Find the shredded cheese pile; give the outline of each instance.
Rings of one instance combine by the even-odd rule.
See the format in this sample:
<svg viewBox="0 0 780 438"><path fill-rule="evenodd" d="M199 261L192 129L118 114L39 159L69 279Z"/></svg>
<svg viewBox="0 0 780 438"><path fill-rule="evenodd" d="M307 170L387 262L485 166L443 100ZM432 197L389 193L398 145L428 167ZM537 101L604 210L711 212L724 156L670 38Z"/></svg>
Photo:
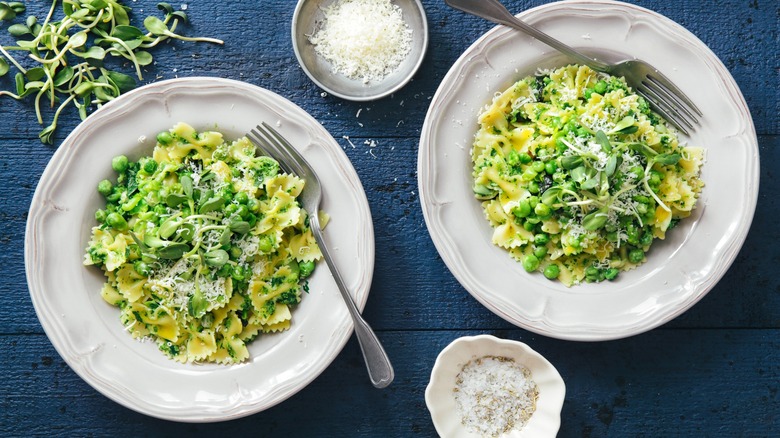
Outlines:
<svg viewBox="0 0 780 438"><path fill-rule="evenodd" d="M457 377L454 390L457 410L465 426L472 432L484 436L495 437L523 428L535 410L539 392L537 384L532 380L530 370L510 358L502 357L486 356L471 361L465 365Z"/></svg>
<svg viewBox="0 0 780 438"><path fill-rule="evenodd" d="M413 32L403 18L401 9L389 0L341 0L323 10L325 19L323 26L310 36L310 41L315 47L315 51L332 64L334 72L342 74L351 79L358 79L366 83L381 80L395 70L410 52Z"/></svg>

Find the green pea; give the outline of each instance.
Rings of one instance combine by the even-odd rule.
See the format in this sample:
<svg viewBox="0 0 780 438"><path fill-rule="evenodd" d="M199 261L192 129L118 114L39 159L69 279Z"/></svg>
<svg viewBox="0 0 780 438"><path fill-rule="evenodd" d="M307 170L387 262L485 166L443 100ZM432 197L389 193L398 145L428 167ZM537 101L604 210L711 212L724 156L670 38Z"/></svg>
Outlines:
<svg viewBox="0 0 780 438"><path fill-rule="evenodd" d="M628 257L630 262L633 263L639 263L643 261L645 257L645 253L644 252L641 248L637 248L631 250Z"/></svg>
<svg viewBox="0 0 780 438"><path fill-rule="evenodd" d="M525 164L531 163L532 159L533 160L531 156L527 153L524 152L519 154L519 159L520 163Z"/></svg>
<svg viewBox="0 0 780 438"><path fill-rule="evenodd" d="M217 272L217 276L223 278L231 277L233 270L232 265L225 263Z"/></svg>
<svg viewBox="0 0 780 438"><path fill-rule="evenodd" d="M531 168L537 173L541 173L545 170L545 166L544 162L540 161L535 161L531 164Z"/></svg>
<svg viewBox="0 0 780 438"><path fill-rule="evenodd" d="M533 170L533 169L529 167L529 168L524 171L521 176L521 179L525 181L531 181L535 179L538 173Z"/></svg>
<svg viewBox="0 0 780 438"><path fill-rule="evenodd" d="M104 223L107 217L108 213L106 210L98 209L95 213L95 219L100 223Z"/></svg>
<svg viewBox="0 0 780 438"><path fill-rule="evenodd" d="M247 201L247 206L252 213L258 213L260 209L261 205L260 203L257 199L251 198Z"/></svg>
<svg viewBox="0 0 780 438"><path fill-rule="evenodd" d="M234 200L240 204L247 204L249 200L249 195L245 192L238 192L233 198Z"/></svg>
<svg viewBox="0 0 780 438"><path fill-rule="evenodd" d="M603 94L602 95L606 92L607 88L607 82L603 80L599 80L595 85L594 87L594 91L599 94Z"/></svg>
<svg viewBox="0 0 780 438"><path fill-rule="evenodd" d="M591 134L590 133L586 128L582 127L581 127L577 129L577 137L583 137L581 138L587 137Z"/></svg>
<svg viewBox="0 0 780 438"><path fill-rule="evenodd" d="M543 219L549 217L552 213L552 212L551 208L547 205L543 203L539 203L535 206L534 211L536 215Z"/></svg>
<svg viewBox="0 0 780 438"><path fill-rule="evenodd" d="M523 225L523 228L528 231L534 231L536 227L536 223L526 220Z"/></svg>
<svg viewBox="0 0 780 438"><path fill-rule="evenodd" d="M141 260L137 260L133 265L133 267L136 273L143 276L148 277L150 273L150 269L148 265L148 264Z"/></svg>
<svg viewBox="0 0 780 438"><path fill-rule="evenodd" d="M106 223L108 226L121 231L127 229L128 225L125 219L118 213L114 212L109 214L106 218Z"/></svg>
<svg viewBox="0 0 780 438"><path fill-rule="evenodd" d="M539 184L535 181L531 181L528 185L527 188L529 192L533 194L537 194L540 192L540 188Z"/></svg>
<svg viewBox="0 0 780 438"><path fill-rule="evenodd" d="M530 214L532 210L530 204L528 200L522 200L518 205L518 206L513 209L512 212L517 218L525 218Z"/></svg>
<svg viewBox="0 0 780 438"><path fill-rule="evenodd" d="M534 236L534 243L537 245L546 245L549 241L549 235L545 233L539 233Z"/></svg>
<svg viewBox="0 0 780 438"><path fill-rule="evenodd" d="M251 226L249 227L254 227L256 223L258 218L256 217L258 216L253 213L249 213L246 218L245 218L248 223Z"/></svg>
<svg viewBox="0 0 780 438"><path fill-rule="evenodd" d="M606 237L609 242L611 242L616 243L618 240L618 233L615 231L609 231L611 232L607 232Z"/></svg>
<svg viewBox="0 0 780 438"><path fill-rule="evenodd" d="M564 140L560 137L556 139L555 144L557 152L561 153L565 151L568 147L566 145L563 141Z"/></svg>
<svg viewBox="0 0 780 438"><path fill-rule="evenodd" d="M617 276L619 272L620 271L616 268L608 268L604 273L604 278L608 280L614 280Z"/></svg>
<svg viewBox="0 0 780 438"><path fill-rule="evenodd" d="M537 196L532 196L528 198L529 203L531 208L533 209L539 204L540 200L541 199Z"/></svg>
<svg viewBox="0 0 780 438"><path fill-rule="evenodd" d="M629 169L630 173L634 175L637 180L641 180L644 176L644 171L642 167L640 166L634 166Z"/></svg>
<svg viewBox="0 0 780 438"><path fill-rule="evenodd" d="M585 89L583 94L585 99L586 100L590 100L591 97L594 90L590 88L586 88L588 89Z"/></svg>
<svg viewBox="0 0 780 438"><path fill-rule="evenodd" d="M268 253L272 251L274 247L274 242L272 237L270 236L262 236L259 241L258 246L259 250L263 253Z"/></svg>
<svg viewBox="0 0 780 438"><path fill-rule="evenodd" d="M545 163L545 171L548 175L552 175L556 172L557 168L557 163L556 165L555 161L552 160Z"/></svg>
<svg viewBox="0 0 780 438"><path fill-rule="evenodd" d="M237 215L245 219L248 217L249 213L247 206L243 205L239 205L238 209L236 212Z"/></svg>
<svg viewBox="0 0 780 438"><path fill-rule="evenodd" d="M167 131L163 131L158 134L156 138L159 143L163 145L167 145L173 141L173 136Z"/></svg>
<svg viewBox="0 0 780 438"><path fill-rule="evenodd" d="M595 266L590 266L585 270L585 274L587 277L596 278L598 277L599 272L598 268L594 267Z"/></svg>
<svg viewBox="0 0 780 438"><path fill-rule="evenodd" d="M118 173L122 173L126 171L129 165L129 161L127 157L123 155L113 157L112 162L112 169Z"/></svg>
<svg viewBox="0 0 780 438"><path fill-rule="evenodd" d="M553 279L557 279L560 274L560 268L555 264L551 264L544 268L543 273L545 277L552 280Z"/></svg>
<svg viewBox="0 0 780 438"><path fill-rule="evenodd" d="M229 217L235 215L239 209L239 205L231 203L224 209L224 214Z"/></svg>
<svg viewBox="0 0 780 438"><path fill-rule="evenodd" d="M506 157L506 162L511 166L517 166L520 162L520 158L518 153L514 150L510 150Z"/></svg>
<svg viewBox="0 0 780 438"><path fill-rule="evenodd" d="M529 254L524 257L522 263L524 269L528 272L532 272L538 269L540 263L538 258L534 254Z"/></svg>
<svg viewBox="0 0 780 438"><path fill-rule="evenodd" d="M648 230L642 234L642 235L640 239L640 245L644 247L646 247L652 244L653 238L654 238L652 233Z"/></svg>
<svg viewBox="0 0 780 438"><path fill-rule="evenodd" d="M143 167L142 167L145 173L149 174L153 174L157 168L157 163L154 159L151 158L147 159L143 162Z"/></svg>
<svg viewBox="0 0 780 438"><path fill-rule="evenodd" d="M243 250L239 247L234 245L230 247L229 254L230 258L234 260L239 258L243 253Z"/></svg>
<svg viewBox="0 0 780 438"><path fill-rule="evenodd" d="M299 274L301 278L305 278L311 275L315 267L315 262L313 261L304 261L299 263Z"/></svg>
<svg viewBox="0 0 780 438"><path fill-rule="evenodd" d="M541 246L534 249L533 254L539 259L541 259L548 254L548 250L546 246Z"/></svg>
<svg viewBox="0 0 780 438"><path fill-rule="evenodd" d="M97 189L100 194L104 196L107 196L111 194L113 189L113 185L109 180L105 179L98 183Z"/></svg>

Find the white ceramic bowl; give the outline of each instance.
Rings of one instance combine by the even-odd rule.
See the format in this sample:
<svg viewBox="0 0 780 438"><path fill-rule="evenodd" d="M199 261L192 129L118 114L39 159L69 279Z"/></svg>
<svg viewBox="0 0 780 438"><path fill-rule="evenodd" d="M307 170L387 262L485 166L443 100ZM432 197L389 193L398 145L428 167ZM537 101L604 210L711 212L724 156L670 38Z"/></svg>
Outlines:
<svg viewBox="0 0 780 438"><path fill-rule="evenodd" d="M471 438L479 436L471 432L462 424L458 414L453 389L455 388L457 375L470 360L486 356L507 357L531 370L532 379L538 386L539 394L535 411L525 426L520 430L512 431L502 437L555 437L560 427L560 416L565 394L565 385L561 376L549 361L522 342L500 339L490 335L479 335L458 338L447 346L438 356L431 373L431 378L425 393L425 399L435 427L439 435L446 438Z"/></svg>
<svg viewBox="0 0 780 438"><path fill-rule="evenodd" d="M400 89L409 82L421 65L428 45L428 26L425 12L420 0L392 0L401 9L404 20L412 31L412 47L409 54L396 70L380 81L373 81L366 84L361 80L349 78L343 75L333 72L331 64L317 54L309 39L324 19L323 9L333 4L337 0L299 0L293 16L292 27L292 44L299 63L307 76L321 88L330 94L352 101L366 101L375 100L389 95Z"/></svg>

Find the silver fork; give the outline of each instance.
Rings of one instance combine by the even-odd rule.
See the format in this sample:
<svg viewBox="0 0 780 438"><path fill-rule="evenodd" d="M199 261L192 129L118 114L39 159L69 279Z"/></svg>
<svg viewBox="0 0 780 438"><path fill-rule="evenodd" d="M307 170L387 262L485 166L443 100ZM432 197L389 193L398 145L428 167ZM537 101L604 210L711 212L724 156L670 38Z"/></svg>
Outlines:
<svg viewBox="0 0 780 438"><path fill-rule="evenodd" d="M524 32L574 59L577 63L584 64L597 71L624 77L636 92L646 99L652 108L681 132L687 135L699 125L699 118L704 115L689 98L665 76L652 66L641 60L630 60L615 64L606 64L587 56L516 18L497 0L444 0L451 7Z"/></svg>
<svg viewBox="0 0 780 438"><path fill-rule="evenodd" d="M283 171L297 175L305 181L305 186L300 196L302 206L309 214L309 225L331 273L346 304L353 321L357 338L366 364L371 382L377 388L385 388L394 380L394 371L388 357L376 335L360 314L323 240L318 217L319 206L322 198L322 191L320 182L316 174L302 155L281 135L264 121L246 135L262 152L278 161Z"/></svg>

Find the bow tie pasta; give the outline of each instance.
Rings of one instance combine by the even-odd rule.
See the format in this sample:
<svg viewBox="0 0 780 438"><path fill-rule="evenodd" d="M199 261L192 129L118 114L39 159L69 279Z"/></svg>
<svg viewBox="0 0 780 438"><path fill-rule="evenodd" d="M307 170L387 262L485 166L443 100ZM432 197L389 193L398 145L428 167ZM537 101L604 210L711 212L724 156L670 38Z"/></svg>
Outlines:
<svg viewBox="0 0 780 438"><path fill-rule="evenodd" d="M115 183L104 179L97 188L106 200L106 207L96 212L96 221L83 263L101 267L108 279L100 293L106 301L120 309L120 321L134 338L153 339L163 353L180 362L202 361L229 364L246 360L250 356L246 345L259 334L282 331L290 327L292 308L301 301L302 291L308 291L307 279L322 256L308 225L308 216L297 200L306 182L292 174L280 173L279 164L271 158L257 155L255 147L244 137L228 144L220 132L197 132L188 124L180 123L168 131L160 133L152 156L132 162L122 155L113 159L112 167L119 174Z"/></svg>
<svg viewBox="0 0 780 438"><path fill-rule="evenodd" d="M654 239L663 239L676 222L691 214L704 184L699 177L704 149L681 145L674 130L649 108L646 100L631 91L623 79L598 73L587 67L571 65L537 76L524 78L496 96L479 117L480 128L475 136L472 151L474 194L481 200L487 220L493 228L493 243L505 249L529 272L540 271L549 279L557 279L566 285L614 279L620 271L630 270L644 262Z"/></svg>

